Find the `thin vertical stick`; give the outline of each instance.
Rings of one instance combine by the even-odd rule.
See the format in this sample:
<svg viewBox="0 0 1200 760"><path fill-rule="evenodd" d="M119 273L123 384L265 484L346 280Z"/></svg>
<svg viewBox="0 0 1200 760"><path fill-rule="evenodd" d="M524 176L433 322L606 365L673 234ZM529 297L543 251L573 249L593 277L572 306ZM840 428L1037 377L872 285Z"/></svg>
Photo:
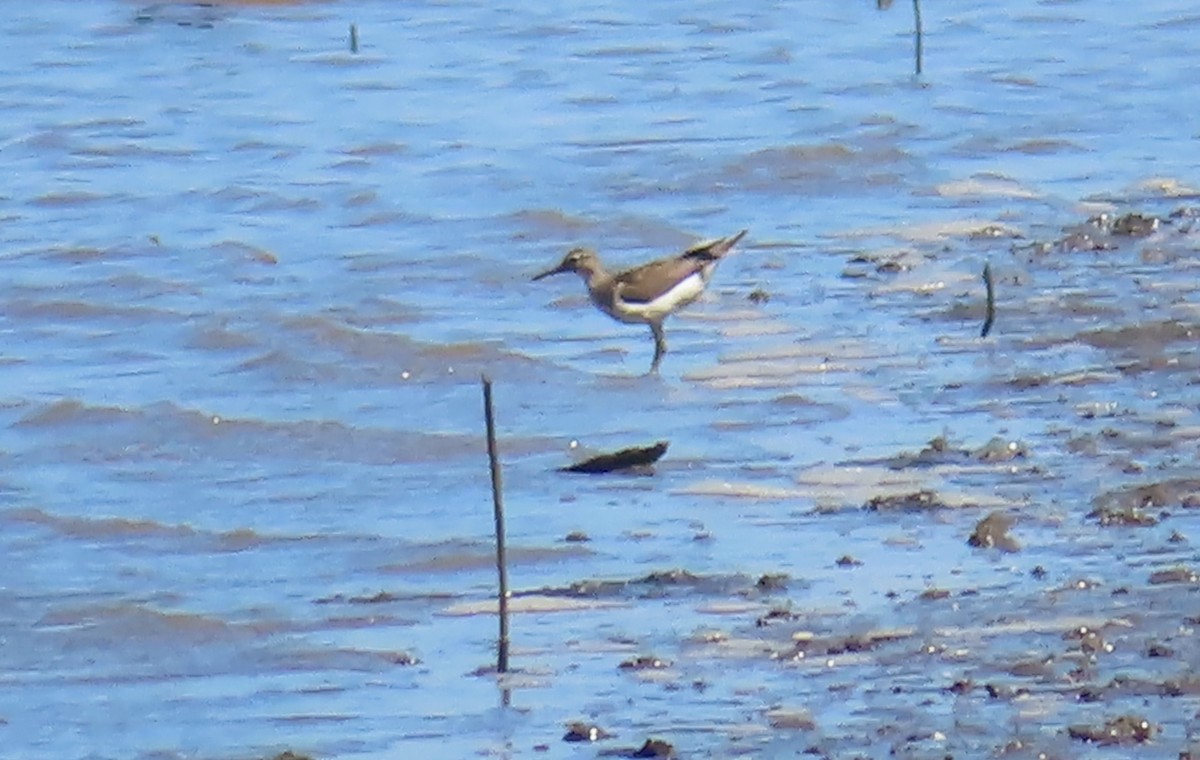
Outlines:
<svg viewBox="0 0 1200 760"><path fill-rule="evenodd" d="M919 0L913 0L914 16L915 42L915 72L917 76L921 75L923 68L923 32Z"/></svg>
<svg viewBox="0 0 1200 760"><path fill-rule="evenodd" d="M990 267L990 263L986 263L983 272L983 277L986 288L986 303L985 320L981 332L981 337L987 337L993 325L995 314L994 279Z"/></svg>
<svg viewBox="0 0 1200 760"><path fill-rule="evenodd" d="M504 673L508 672L509 648L508 602L509 597L507 571L505 537L505 526L500 465L497 450L492 399L492 382L485 374L482 379L487 435L487 448L489 457L494 510L497 563L499 586L498 608L499 614L499 634L497 664L497 672Z"/></svg>
<svg viewBox="0 0 1200 760"><path fill-rule="evenodd" d="M350 52L356 55L359 51L358 31L356 24L351 24L349 28L350 42Z"/></svg>

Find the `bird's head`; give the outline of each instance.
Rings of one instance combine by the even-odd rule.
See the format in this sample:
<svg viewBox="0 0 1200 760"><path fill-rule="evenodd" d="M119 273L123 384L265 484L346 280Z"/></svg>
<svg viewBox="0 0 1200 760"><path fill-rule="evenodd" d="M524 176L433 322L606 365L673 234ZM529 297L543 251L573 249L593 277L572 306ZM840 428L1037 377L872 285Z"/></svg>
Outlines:
<svg viewBox="0 0 1200 760"><path fill-rule="evenodd" d="M587 248L575 248L570 250L558 265L531 278L535 281L554 275L567 272L576 272L586 278L599 269L598 257L595 251Z"/></svg>

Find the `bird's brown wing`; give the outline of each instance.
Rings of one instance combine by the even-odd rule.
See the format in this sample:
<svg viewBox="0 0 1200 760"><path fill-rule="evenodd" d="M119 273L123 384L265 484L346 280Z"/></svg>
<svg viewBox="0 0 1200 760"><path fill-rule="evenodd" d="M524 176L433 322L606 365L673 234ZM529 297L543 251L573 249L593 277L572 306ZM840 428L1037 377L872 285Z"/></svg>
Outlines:
<svg viewBox="0 0 1200 760"><path fill-rule="evenodd" d="M620 293L621 300L632 303L646 303L652 301L665 293L686 277L701 271L708 262L697 258L680 257L655 261L617 275L616 282L621 286Z"/></svg>

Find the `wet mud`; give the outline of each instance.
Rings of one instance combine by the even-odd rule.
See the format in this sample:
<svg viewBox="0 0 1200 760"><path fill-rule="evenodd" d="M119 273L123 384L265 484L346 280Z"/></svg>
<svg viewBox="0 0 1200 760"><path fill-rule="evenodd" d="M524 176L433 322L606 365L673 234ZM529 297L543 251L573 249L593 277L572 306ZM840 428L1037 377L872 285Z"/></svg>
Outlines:
<svg viewBox="0 0 1200 760"><path fill-rule="evenodd" d="M702 574L681 568L622 579L585 580L532 593L644 605L668 602L691 604L708 623L675 639L615 638L614 667L641 678L645 688L688 691L700 712L727 698L739 703L753 730L719 722L708 729L724 736L724 753L754 755L787 751L814 757L1185 757L1200 736L1200 700L1193 670L1197 655L1198 557L1188 537L1197 530L1197 410L1192 396L1164 399L1167 388L1185 392L1195 382L1186 369L1196 334L1192 319L1145 319L1135 299L1087 317L1094 324L1073 329L1081 314L1074 300L1043 301L1040 291L1011 279L1001 290L999 312L1038 311L1037 322L1000 318L990 341L1027 357L1083 346L1089 351L1048 375L1030 376L1020 360L955 376L932 389L932 406L945 410L947 430L953 430L956 405L989 409L1000 426L1024 431L1019 439L1006 432L969 445L946 433L915 450L842 461L798 474L789 490L730 484L722 489L690 489L696 498L731 497L791 503L813 500L811 520L844 520L857 511L863 524L902 525L905 552L928 552L948 533L976 552L923 590L887 592L888 603L865 617L849 595L843 609L813 607L809 581L780 572L755 577ZM1149 212L1130 212L1082 221L1021 265L1036 279L1039 264L1058 272L1057 256L1100 255L1141 259L1143 248L1166 234L1199 244L1193 233ZM834 567L886 591L889 561L842 554ZM733 697L738 673L757 673L753 699ZM1015 261L1029 247L1024 235L1006 243ZM1133 375L1158 392L1147 395L1126 384ZM938 306L913 302L910 307L936 314ZM1104 243L1082 245L1081 229ZM976 316L975 306L957 311L961 320ZM570 741L593 741L581 728ZM884 278L903 270L877 269ZM976 236L958 240L969 249Z"/></svg>
<svg viewBox="0 0 1200 760"><path fill-rule="evenodd" d="M1200 757L1200 352L1200 206L1193 120L1196 13L1162 0L1126 6L1054 2L967 3L930 22L930 74L911 78L908 18L857 4L693 6L337 2L27 3L0 32L14 67L0 67L0 101L16 128L6 138L0 372L0 736L6 752L29 760L464 757L1177 758ZM644 377L645 335L606 319L578 292L560 297L528 285L538 267L576 245L595 245L622 268L744 226L751 232L697 301L670 321L671 348L657 377ZM493 377L508 516L512 670L496 670L496 560L477 380ZM591 478L557 472L579 453L671 440L607 462L623 471Z"/></svg>

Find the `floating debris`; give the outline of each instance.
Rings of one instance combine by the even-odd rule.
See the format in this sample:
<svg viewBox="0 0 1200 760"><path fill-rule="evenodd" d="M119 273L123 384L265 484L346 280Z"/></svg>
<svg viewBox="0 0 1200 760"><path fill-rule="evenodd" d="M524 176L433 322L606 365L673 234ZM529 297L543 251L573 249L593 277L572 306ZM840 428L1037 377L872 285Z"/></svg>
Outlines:
<svg viewBox="0 0 1200 760"><path fill-rule="evenodd" d="M669 441L660 441L652 446L646 447L630 447L611 453L602 454L572 465L560 469L559 471L590 474L601 474L638 468L647 468L659 460L668 449Z"/></svg>

